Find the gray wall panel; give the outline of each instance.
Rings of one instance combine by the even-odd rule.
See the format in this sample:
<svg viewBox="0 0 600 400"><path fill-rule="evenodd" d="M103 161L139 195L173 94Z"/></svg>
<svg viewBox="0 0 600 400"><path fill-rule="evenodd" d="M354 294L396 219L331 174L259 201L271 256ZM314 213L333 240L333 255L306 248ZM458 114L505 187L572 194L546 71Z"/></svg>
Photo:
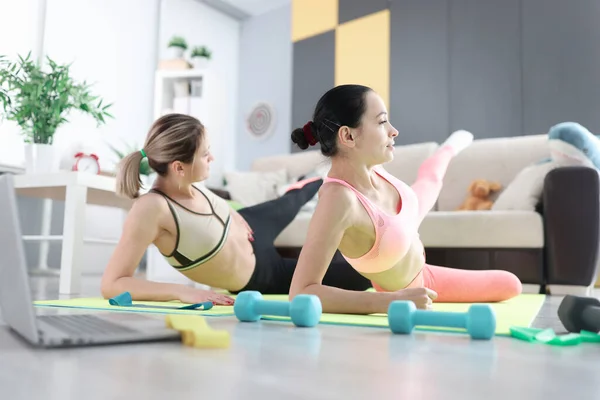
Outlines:
<svg viewBox="0 0 600 400"><path fill-rule="evenodd" d="M390 116L392 124L400 131L396 143L403 144L442 140L449 134L448 98L448 0L393 0L390 6L391 17L390 80Z"/></svg>
<svg viewBox="0 0 600 400"><path fill-rule="evenodd" d="M524 129L527 134L545 133L551 125L564 121L577 121L595 133L600 133L600 23L600 0L523 0L523 17Z"/></svg>
<svg viewBox="0 0 600 400"><path fill-rule="evenodd" d="M302 126L311 119L317 101L325 92L334 86L335 62L335 31L331 31L297 42L293 44L293 69L292 120L292 130ZM290 140L292 152L300 151L296 145ZM310 150L316 150L317 146L313 146Z"/></svg>
<svg viewBox="0 0 600 400"><path fill-rule="evenodd" d="M388 8L388 0L339 0L338 5L338 15L339 23L341 24L348 21L362 17Z"/></svg>
<svg viewBox="0 0 600 400"><path fill-rule="evenodd" d="M450 12L450 130L463 129L470 130L477 138L515 136L522 134L522 112L520 0L489 1L471 0L451 0Z"/></svg>

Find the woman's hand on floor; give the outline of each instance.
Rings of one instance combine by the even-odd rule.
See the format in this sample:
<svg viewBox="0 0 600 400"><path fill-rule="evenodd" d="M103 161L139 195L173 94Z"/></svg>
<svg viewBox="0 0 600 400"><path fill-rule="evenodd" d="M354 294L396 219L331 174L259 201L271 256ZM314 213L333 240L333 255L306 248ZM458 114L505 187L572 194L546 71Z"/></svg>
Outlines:
<svg viewBox="0 0 600 400"><path fill-rule="evenodd" d="M209 301L216 305L222 305L229 306L234 304L234 299L226 295L216 293L216 292L208 290L204 290L190 287L183 287L179 295L179 300L184 303L189 304L194 304Z"/></svg>
<svg viewBox="0 0 600 400"><path fill-rule="evenodd" d="M392 293L394 300L406 300L414 302L418 309L431 309L433 301L437 298L437 293L430 289L422 287L423 288L409 288L396 291Z"/></svg>

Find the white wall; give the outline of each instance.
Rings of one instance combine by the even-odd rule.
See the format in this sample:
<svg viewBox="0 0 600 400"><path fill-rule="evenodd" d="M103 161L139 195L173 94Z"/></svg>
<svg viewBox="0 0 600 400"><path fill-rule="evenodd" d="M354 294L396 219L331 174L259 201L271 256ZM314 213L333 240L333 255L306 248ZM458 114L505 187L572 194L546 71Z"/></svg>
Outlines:
<svg viewBox="0 0 600 400"><path fill-rule="evenodd" d="M278 154L290 153L291 117L292 65L291 21L291 6L287 5L252 18L244 22L242 26L240 49L240 83L238 128L236 141L237 151L236 169L247 170L255 158ZM269 138L259 141L250 136L245 127L247 115L257 102L268 102L274 107L276 115L276 123L275 130Z"/></svg>
<svg viewBox="0 0 600 400"><path fill-rule="evenodd" d="M95 82L92 91L108 102L114 103L111 112L115 117L99 128L91 117L78 113L73 113L68 124L60 127L57 133L56 144L63 148L74 142L84 141L90 149L99 155L101 163L110 166L115 159L106 142L118 145L122 142L142 144L153 118L152 114L154 74L156 67L156 38L158 26L159 0L48 0L45 42L46 54L59 62L73 62L72 69L73 76L77 79Z"/></svg>
<svg viewBox="0 0 600 400"><path fill-rule="evenodd" d="M35 23L37 15L38 4L38 0L0 0L0 44L0 55L4 55L10 58L16 57L16 54L26 54L34 48L36 41L37 32L35 28ZM22 145L22 140L19 133L17 124L11 121L0 121L0 163L18 165L23 161L24 157Z"/></svg>
<svg viewBox="0 0 600 400"><path fill-rule="evenodd" d="M87 151L94 152L99 155L102 168L112 169L116 159L106 143L121 146L125 143L142 145L148 129L152 122L153 90L157 56L157 39L159 16L159 0L47 0L47 9L44 41L46 54L59 63L72 63L73 78L94 83L93 93L114 104L110 112L116 118L107 120L107 124L99 127L90 116L75 112L70 115L68 123L58 128L54 144L62 151L67 151L71 146L81 143ZM86 213L86 236L114 240L121 235L122 211L103 207L89 206ZM113 249L112 245L86 244L86 264L83 269L88 272L102 272ZM53 220L53 230L56 234L62 231L62 202L54 205ZM51 246L49 264L56 267L59 263L60 255L59 243Z"/></svg>
<svg viewBox="0 0 600 400"><path fill-rule="evenodd" d="M191 45L204 44L211 48L213 55L208 72L211 97L206 118L217 160L213 173L216 183L220 183L219 172L234 165L238 88L240 23L195 0L48 0L44 35L45 53L58 62L73 62L72 71L75 78L95 82L94 92L114 105L111 112L116 118L98 129L92 118L76 113L70 114L69 123L59 128L55 138L58 149L65 150L75 142L85 142L85 149L98 153L103 168L112 167L115 160L106 142L118 145L123 142L141 145L154 118L153 111L154 74L158 58L166 56L166 44L174 34L183 35ZM0 25L0 54L24 54L35 46L37 0L12 1L0 0L0 15L7 16ZM86 236L116 240L120 234L122 217L121 211L98 207L89 207L86 217ZM0 124L0 162L13 162L19 165L23 160L22 142L14 123ZM82 268L87 272L102 272L112 251L112 246L87 244L85 249L87 262ZM20 199L20 210L25 219L24 228L26 234L39 233L41 204L38 200ZM52 233L60 233L62 228L63 203L54 201ZM60 243L51 244L49 266L58 267L60 260ZM33 266L37 260L37 246L26 244L28 263Z"/></svg>
<svg viewBox="0 0 600 400"><path fill-rule="evenodd" d="M208 134L211 138L211 147L215 160L211 167L211 178L205 183L212 186L221 186L223 171L234 168L236 156L235 145L238 109L238 77L240 65L240 22L219 12L208 6L195 0L163 0L159 42L159 54L161 58L168 58L167 45L172 36L177 35L182 36L187 40L189 48L186 57L193 46L206 45L212 52L212 58L207 69L206 95L207 94L206 114L198 117L206 125Z"/></svg>

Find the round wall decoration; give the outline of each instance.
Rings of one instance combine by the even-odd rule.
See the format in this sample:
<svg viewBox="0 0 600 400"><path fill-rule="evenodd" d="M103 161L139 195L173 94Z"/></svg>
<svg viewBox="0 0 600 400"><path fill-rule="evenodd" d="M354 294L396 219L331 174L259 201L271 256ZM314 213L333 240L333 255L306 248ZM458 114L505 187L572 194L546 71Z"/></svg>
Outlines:
<svg viewBox="0 0 600 400"><path fill-rule="evenodd" d="M247 129L251 136L257 139L264 139L268 137L273 133L275 125L275 112L272 106L266 103L262 102L254 106L248 116L246 123Z"/></svg>

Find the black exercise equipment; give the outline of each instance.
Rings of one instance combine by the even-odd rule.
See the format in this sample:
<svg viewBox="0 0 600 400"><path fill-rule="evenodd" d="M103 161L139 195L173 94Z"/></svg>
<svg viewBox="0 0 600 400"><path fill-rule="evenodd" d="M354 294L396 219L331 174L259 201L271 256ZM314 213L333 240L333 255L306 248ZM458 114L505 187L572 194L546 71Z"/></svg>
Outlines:
<svg viewBox="0 0 600 400"><path fill-rule="evenodd" d="M561 303L558 309L558 315L560 320L566 329L570 332L579 332L583 330L597 333L600 332L600 300L592 297L583 297L567 295Z"/></svg>

